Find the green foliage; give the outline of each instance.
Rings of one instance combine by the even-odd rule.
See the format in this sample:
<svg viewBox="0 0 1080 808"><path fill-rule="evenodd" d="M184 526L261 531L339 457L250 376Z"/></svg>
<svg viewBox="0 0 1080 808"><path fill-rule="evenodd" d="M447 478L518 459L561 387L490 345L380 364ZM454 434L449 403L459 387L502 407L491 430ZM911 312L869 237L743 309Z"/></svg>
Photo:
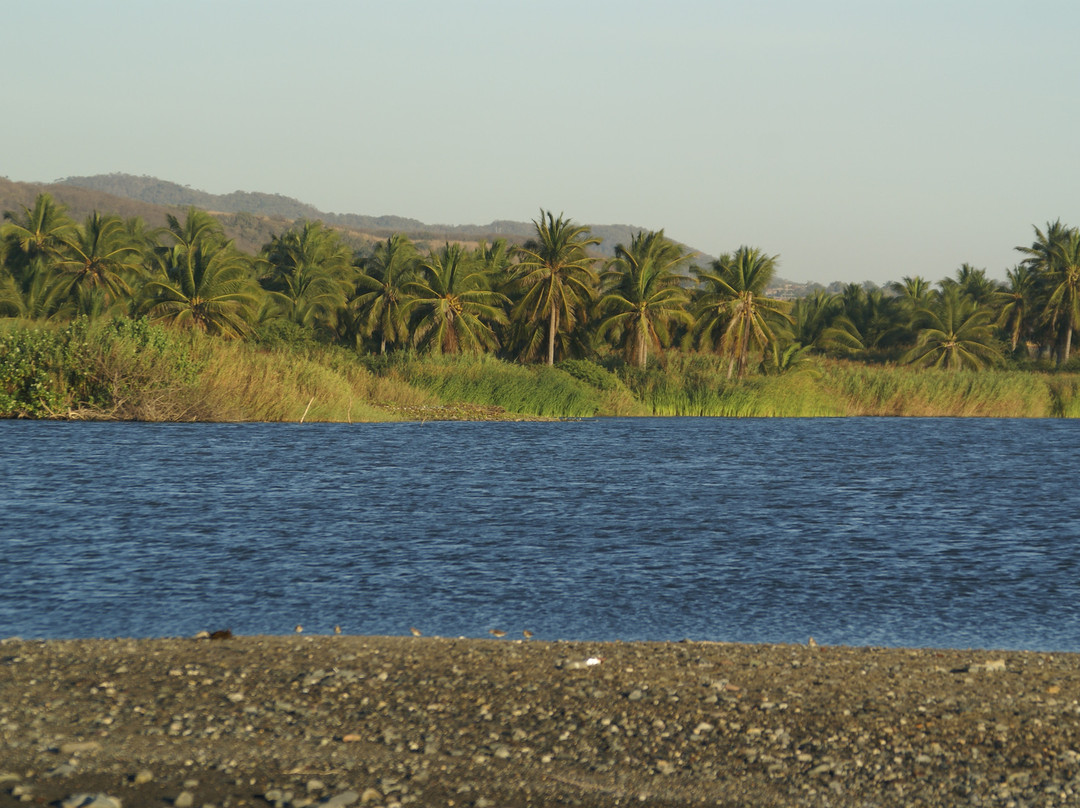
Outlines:
<svg viewBox="0 0 1080 808"><path fill-rule="evenodd" d="M411 298L401 309L413 314L414 338L419 349L428 352L451 354L470 352L478 353L496 346L498 341L491 324L503 323L506 319L503 304L508 301L503 294L490 290L491 278L488 270L456 244L447 244L440 250L429 254L420 266L421 274L419 278L406 284L404 288Z"/></svg>
<svg viewBox="0 0 1080 808"><path fill-rule="evenodd" d="M492 414L567 416L651 413L677 415L1080 415L1072 339L1080 324L1080 232L1055 221L1042 230L1003 286L967 263L936 286L915 274L885 288L851 283L838 294L819 293L793 303L766 296L777 258L746 246L695 272L697 285L681 271L685 251L658 232L639 232L618 248L601 281L594 272L596 240L589 228L542 210L528 242L517 248L494 236L474 246L454 238L426 255L399 232L357 257L348 238L317 221L302 221L264 243L258 257L235 248L217 217L192 207L157 230L138 219L92 213L79 225L45 193L32 206L5 212L0 228L0 319L0 360L0 415L40 417L327 419L415 417L430 405L466 415L490 406ZM506 363L495 356L547 362L546 369ZM387 355L377 360L357 357L367 350ZM127 319L139 310L155 321ZM895 367L903 360L932 367ZM689 353L694 337L704 354Z"/></svg>
<svg viewBox="0 0 1080 808"><path fill-rule="evenodd" d="M730 379L737 369L739 379L746 374L754 357L760 362L766 351L777 338L773 328L776 323L791 326L790 304L765 297L765 291L774 274L778 256L769 256L759 249L743 246L732 255L725 255L712 262L712 272L699 271L694 272L706 290L699 301L696 327L699 344L730 358L727 375Z"/></svg>
<svg viewBox="0 0 1080 808"><path fill-rule="evenodd" d="M89 363L90 348L86 341L86 321L79 320L61 329L35 328L6 328L0 332L0 415L7 417L54 417L64 414L70 400L86 389L85 370Z"/></svg>
<svg viewBox="0 0 1080 808"><path fill-rule="evenodd" d="M574 359L561 361L557 366L559 369L595 388L604 391L623 391L628 389L621 379L613 372L590 360Z"/></svg>
<svg viewBox="0 0 1080 808"><path fill-rule="evenodd" d="M561 214L557 218L549 211L541 210L539 219L533 221L536 235L517 251L518 263L514 281L510 284L511 294L516 295L512 316L516 322L532 327L524 330L533 339L523 339L518 354L526 359L539 355L542 344L538 338L546 333L546 362L553 366L559 335L567 336L584 316L585 308L592 298L598 279L592 269L593 258L587 252L589 247L598 243L598 239L591 237L589 228L575 223Z"/></svg>
<svg viewBox="0 0 1080 808"><path fill-rule="evenodd" d="M273 318L260 323L253 331L250 338L252 342L264 347L274 349L298 349L305 350L320 344L316 333L312 330L291 319Z"/></svg>
<svg viewBox="0 0 1080 808"><path fill-rule="evenodd" d="M186 346L175 334L141 320L118 318L102 324L92 324L84 317L63 327L25 327L13 322L0 332L0 417L53 417L78 415L122 417L134 417L121 411L126 406L130 407L140 398L192 384L201 368Z"/></svg>
<svg viewBox="0 0 1080 808"><path fill-rule="evenodd" d="M670 326L674 323L689 325L694 321L686 308L690 297L681 285L682 278L675 270L689 258L680 246L665 237L663 230L656 232L641 232L635 235L628 247L620 243L616 248L616 254L602 278L604 293L599 305L604 317L598 327L599 334L612 334L629 360L641 367L646 367L649 345L659 349L670 342Z"/></svg>

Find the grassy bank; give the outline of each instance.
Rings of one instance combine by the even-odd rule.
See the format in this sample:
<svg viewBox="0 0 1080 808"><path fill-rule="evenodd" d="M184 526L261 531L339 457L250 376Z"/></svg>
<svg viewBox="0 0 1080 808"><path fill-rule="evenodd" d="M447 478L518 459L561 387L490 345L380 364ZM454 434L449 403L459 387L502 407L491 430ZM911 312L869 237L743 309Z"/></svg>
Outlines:
<svg viewBox="0 0 1080 808"><path fill-rule="evenodd" d="M347 349L315 345L294 346L228 341L165 329L142 321L118 320L90 323L83 321L52 327L10 319L0 324L0 417L234 421L373 421L444 418L574 417L643 415L761 417L883 416L1080 417L1080 374L1000 370L950 372L827 360L812 361L784 374L728 380L726 363L713 355L673 354L645 369L573 359L553 368L522 365L487 357L425 357L403 354L386 357L362 357Z"/></svg>

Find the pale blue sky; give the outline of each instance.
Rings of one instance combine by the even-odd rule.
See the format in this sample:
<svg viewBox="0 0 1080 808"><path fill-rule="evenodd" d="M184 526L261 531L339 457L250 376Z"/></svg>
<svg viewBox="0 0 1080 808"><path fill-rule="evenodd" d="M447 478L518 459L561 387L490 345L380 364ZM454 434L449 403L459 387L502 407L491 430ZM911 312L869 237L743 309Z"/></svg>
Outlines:
<svg viewBox="0 0 1080 808"><path fill-rule="evenodd" d="M623 223L656 229L713 255L748 243L780 255L780 275L793 280L887 281L918 273L936 282L967 261L1000 278L1020 257L1012 248L1032 241L1032 226L1057 218L1080 225L1080 5L1073 0L1012 2L825 0L698 1L514 0L262 0L0 1L5 110L0 131L0 175L25 182L110 172L148 174L219 194L241 189L285 194L335 213L393 214L447 224L533 219L542 206L588 223Z"/></svg>

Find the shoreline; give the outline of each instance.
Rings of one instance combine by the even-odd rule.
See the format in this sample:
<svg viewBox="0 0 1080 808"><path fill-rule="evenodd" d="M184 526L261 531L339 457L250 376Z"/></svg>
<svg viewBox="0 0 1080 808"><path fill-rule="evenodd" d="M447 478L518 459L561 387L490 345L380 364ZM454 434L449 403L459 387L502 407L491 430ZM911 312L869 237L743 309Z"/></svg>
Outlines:
<svg viewBox="0 0 1080 808"><path fill-rule="evenodd" d="M541 642L532 640L298 635L191 639L1 640L0 662L0 806L62 801L76 794L105 794L127 805L368 805L372 806L679 805L929 805L1068 804L1080 797L1080 653L683 642Z"/></svg>

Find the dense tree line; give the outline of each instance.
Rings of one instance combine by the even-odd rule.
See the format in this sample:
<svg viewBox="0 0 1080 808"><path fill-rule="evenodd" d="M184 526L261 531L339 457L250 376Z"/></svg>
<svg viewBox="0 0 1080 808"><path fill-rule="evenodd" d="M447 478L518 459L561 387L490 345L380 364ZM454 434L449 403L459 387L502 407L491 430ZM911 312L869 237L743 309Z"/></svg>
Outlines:
<svg viewBox="0 0 1080 808"><path fill-rule="evenodd" d="M729 376L789 369L813 353L948 368L975 368L1012 361L1070 361L1073 333L1080 324L1080 231L1055 222L1039 230L1003 284L965 263L954 276L933 284L917 275L881 287L851 284L835 295L821 290L791 302L770 298L766 291L776 271L778 257L746 245L703 266L662 231L638 233L605 261L590 250L596 243L588 228L544 210L534 222L534 235L518 246L499 239L470 248L454 242L423 252L405 236L393 235L362 254L348 248L337 232L316 221L305 221L276 236L254 256L237 250L214 217L193 207L161 229L149 229L141 220L96 213L77 223L45 193L31 207L5 212L0 237L0 316L39 320L124 316L143 317L234 339L275 334L349 345L363 352L491 352L508 359L551 364L568 358L620 356L640 368L666 349L710 351L724 356Z"/></svg>

